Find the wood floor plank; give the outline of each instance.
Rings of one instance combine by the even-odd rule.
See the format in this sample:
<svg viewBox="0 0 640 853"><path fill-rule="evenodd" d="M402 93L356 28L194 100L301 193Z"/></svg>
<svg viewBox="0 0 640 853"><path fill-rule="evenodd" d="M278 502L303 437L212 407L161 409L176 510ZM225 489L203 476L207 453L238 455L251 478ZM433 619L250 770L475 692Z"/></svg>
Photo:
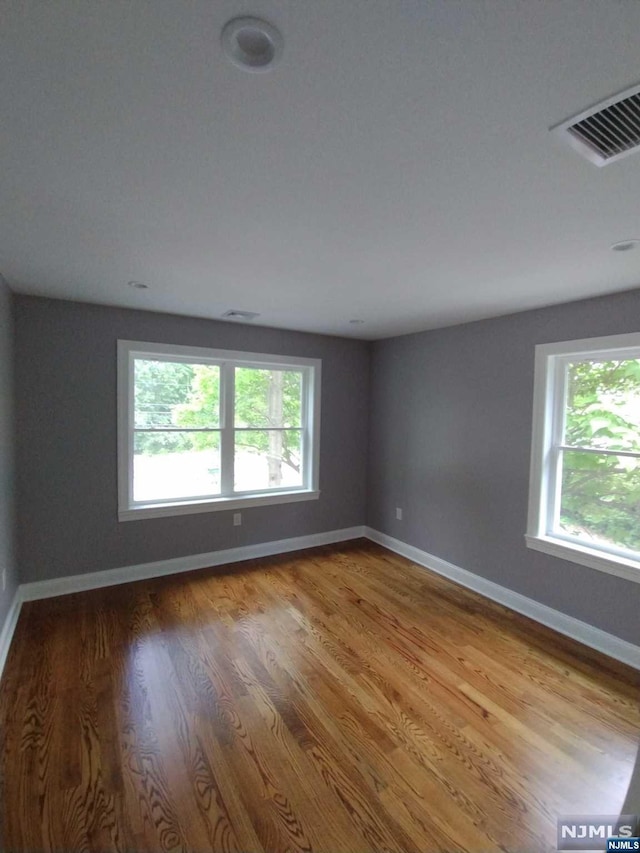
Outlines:
<svg viewBox="0 0 640 853"><path fill-rule="evenodd" d="M360 541L24 604L0 687L0 848L16 853L40 851L205 853L423 853L427 851L553 851L559 814L616 812L623 802L640 736L640 674L372 544Z"/></svg>

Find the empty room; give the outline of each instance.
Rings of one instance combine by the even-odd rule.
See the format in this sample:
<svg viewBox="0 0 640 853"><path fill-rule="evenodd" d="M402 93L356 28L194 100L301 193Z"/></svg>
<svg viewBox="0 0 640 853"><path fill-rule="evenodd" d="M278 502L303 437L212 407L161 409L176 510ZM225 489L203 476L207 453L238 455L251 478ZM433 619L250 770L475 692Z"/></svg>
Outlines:
<svg viewBox="0 0 640 853"><path fill-rule="evenodd" d="M569 850L640 850L640 2L628 0L0 0L0 811L2 853L532 853Z"/></svg>

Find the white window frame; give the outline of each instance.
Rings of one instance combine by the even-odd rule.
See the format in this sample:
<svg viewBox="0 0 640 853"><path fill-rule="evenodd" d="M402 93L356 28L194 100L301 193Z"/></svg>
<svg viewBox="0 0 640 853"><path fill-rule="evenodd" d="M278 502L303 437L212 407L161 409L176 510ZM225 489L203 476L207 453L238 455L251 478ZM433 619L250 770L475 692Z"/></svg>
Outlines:
<svg viewBox="0 0 640 853"><path fill-rule="evenodd" d="M564 448L560 443L563 433L566 402L566 367L568 363L584 360L610 360L640 358L640 333L627 334L538 345L535 352L534 395L529 499L528 523L525 544L530 548L604 572L640 583L640 562L632 556L633 552L603 547L592 547L574 537L558 533L554 528L554 516L559 498L559 451ZM622 451L618 455L629 455Z"/></svg>
<svg viewBox="0 0 640 853"><path fill-rule="evenodd" d="M319 499L319 480L321 359L315 359L155 343L118 340L118 519L122 521L244 508ZM222 495L143 502L133 500L134 394L134 362L136 358L218 365L221 371L221 386L220 415ZM303 374L302 409L303 484L299 487L247 492L233 492L233 412L234 398L233 371L236 366L270 369L295 369Z"/></svg>

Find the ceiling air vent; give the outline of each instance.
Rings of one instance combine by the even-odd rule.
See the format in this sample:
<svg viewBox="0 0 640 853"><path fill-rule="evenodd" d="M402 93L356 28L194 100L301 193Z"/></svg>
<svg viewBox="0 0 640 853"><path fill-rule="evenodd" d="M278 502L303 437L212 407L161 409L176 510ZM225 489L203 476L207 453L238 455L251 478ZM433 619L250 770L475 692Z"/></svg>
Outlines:
<svg viewBox="0 0 640 853"><path fill-rule="evenodd" d="M552 131L590 161L599 166L607 165L640 149L640 84L618 94L551 128Z"/></svg>

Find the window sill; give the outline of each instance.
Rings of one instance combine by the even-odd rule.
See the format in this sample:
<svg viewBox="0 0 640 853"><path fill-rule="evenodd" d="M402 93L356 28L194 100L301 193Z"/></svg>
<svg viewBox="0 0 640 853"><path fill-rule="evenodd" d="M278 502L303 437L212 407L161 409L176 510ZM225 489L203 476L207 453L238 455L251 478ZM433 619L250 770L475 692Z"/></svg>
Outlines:
<svg viewBox="0 0 640 853"><path fill-rule="evenodd" d="M525 538L527 547L557 557L635 582L640 583L640 562L609 554L584 546L547 536L533 536L526 533Z"/></svg>
<svg viewBox="0 0 640 853"><path fill-rule="evenodd" d="M317 500L320 496L320 490L298 490L289 492L267 493L242 496L225 497L185 503L181 502L158 504L140 504L131 508L120 509L118 513L118 521L127 521L184 515L216 511L235 510L244 508L288 503L311 500Z"/></svg>

